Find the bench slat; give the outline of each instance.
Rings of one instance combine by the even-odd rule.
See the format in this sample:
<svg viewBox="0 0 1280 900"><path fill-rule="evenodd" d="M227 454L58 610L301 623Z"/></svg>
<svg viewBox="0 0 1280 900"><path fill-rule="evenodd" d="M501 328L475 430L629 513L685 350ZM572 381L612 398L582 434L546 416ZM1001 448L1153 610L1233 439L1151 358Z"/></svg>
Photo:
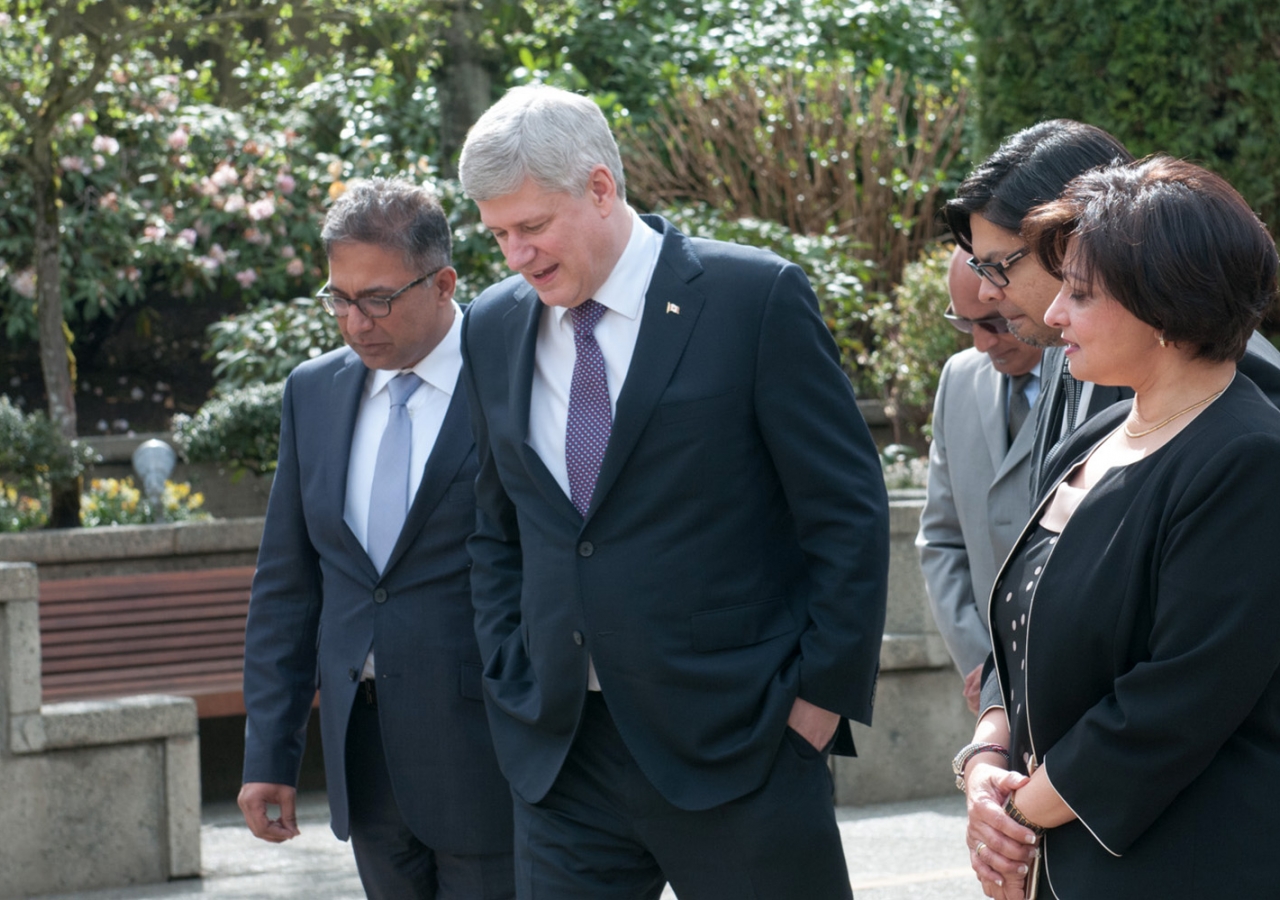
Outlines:
<svg viewBox="0 0 1280 900"><path fill-rule="evenodd" d="M197 698L197 712L202 717L242 713L243 638L254 566L45 581L40 586L43 686L44 701L98 698L144 693L183 694Z"/></svg>
<svg viewBox="0 0 1280 900"><path fill-rule="evenodd" d="M189 593L211 590L248 588L254 572L253 565L218 569L194 570L44 581L40 585L41 602L56 603L71 600L120 598Z"/></svg>

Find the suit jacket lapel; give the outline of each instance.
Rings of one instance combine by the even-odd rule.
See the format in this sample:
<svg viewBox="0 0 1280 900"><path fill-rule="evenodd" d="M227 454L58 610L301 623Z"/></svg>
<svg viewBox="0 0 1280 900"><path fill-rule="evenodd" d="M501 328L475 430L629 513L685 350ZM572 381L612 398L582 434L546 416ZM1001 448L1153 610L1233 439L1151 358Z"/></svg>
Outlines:
<svg viewBox="0 0 1280 900"><path fill-rule="evenodd" d="M559 508L567 517L578 518L578 513L572 503L529 442L529 420L538 331L541 316L544 306L531 286L522 282L514 289L511 306L504 318L506 329L506 350L510 361L508 370L510 407L509 412L515 439L519 441L524 463L534 482L552 507Z"/></svg>
<svg viewBox="0 0 1280 900"><path fill-rule="evenodd" d="M659 217L645 216L645 221L661 225L663 244L644 302L641 325L626 379L619 396L609 441L586 518L590 518L616 480L670 380L683 353L704 303L703 293L689 284L703 270L688 239ZM679 312L671 312L668 304L674 304Z"/></svg>
<svg viewBox="0 0 1280 900"><path fill-rule="evenodd" d="M334 436L330 459L333 473L326 486L327 502L333 516L341 523L340 532L344 548L352 559L358 560L360 565L374 581L378 576L364 549L344 519L349 463L355 425L366 380L368 370L352 350L348 362L333 377L333 395L337 405L333 421L334 426L331 432Z"/></svg>
<svg viewBox="0 0 1280 900"><path fill-rule="evenodd" d="M1008 448L1006 409L1006 378L984 359L976 383L975 397L980 426L991 458L992 470L999 470Z"/></svg>
<svg viewBox="0 0 1280 900"><path fill-rule="evenodd" d="M435 443L425 465L423 476L395 547L389 557L384 571L389 572L417 537L474 446L474 441L467 417L467 401L460 382L452 397Z"/></svg>
<svg viewBox="0 0 1280 900"><path fill-rule="evenodd" d="M994 481L998 481L1016 467L1031 453L1035 440L1036 424L1038 420L1039 407L1045 400L1046 392L1043 388L1043 373L1040 380L1042 386L1022 428L997 468Z"/></svg>

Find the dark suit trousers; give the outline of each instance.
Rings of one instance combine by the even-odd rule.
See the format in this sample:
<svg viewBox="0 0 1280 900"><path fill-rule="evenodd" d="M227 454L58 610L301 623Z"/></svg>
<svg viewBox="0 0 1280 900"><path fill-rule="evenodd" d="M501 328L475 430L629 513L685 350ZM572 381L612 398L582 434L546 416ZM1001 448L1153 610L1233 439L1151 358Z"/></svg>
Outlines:
<svg viewBox="0 0 1280 900"><path fill-rule="evenodd" d="M349 722L346 745L346 759L350 817L350 835L361 881L369 900L509 900L514 896L512 854L462 856L438 853L418 840L403 821L393 790L382 745L376 700L370 698L363 683L357 693Z"/></svg>
<svg viewBox="0 0 1280 900"><path fill-rule="evenodd" d="M852 895L832 802L832 783L826 756L788 729L767 782L756 791L713 809L693 812L679 809L664 799L644 776L622 741L600 692L589 692L579 732L554 786L542 801L534 805L515 798L517 894L520 900L651 900L658 897L668 879L681 900L848 900Z"/></svg>

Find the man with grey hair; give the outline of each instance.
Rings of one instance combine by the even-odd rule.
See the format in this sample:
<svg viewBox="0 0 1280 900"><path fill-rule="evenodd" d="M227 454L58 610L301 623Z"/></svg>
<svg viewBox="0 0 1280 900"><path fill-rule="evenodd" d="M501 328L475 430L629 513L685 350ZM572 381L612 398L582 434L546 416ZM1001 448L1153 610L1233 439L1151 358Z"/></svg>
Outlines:
<svg viewBox="0 0 1280 900"><path fill-rule="evenodd" d="M241 808L254 835L276 843L296 836L295 796L307 721L318 688L327 786L334 834L352 843L362 884L371 899L501 900L512 896L511 797L496 761L481 699L480 660L473 630L466 539L474 527L475 449L459 375L461 312L455 303L450 230L433 193L405 181L374 179L355 183L330 207L322 234L331 277L317 298L337 322L347 346L299 365L289 377L284 393L279 454L252 591L246 635L245 673L246 741Z"/></svg>
<svg viewBox="0 0 1280 900"><path fill-rule="evenodd" d="M878 458L808 281L799 267L758 249L687 238L659 216L640 217L626 204L620 156L601 111L589 100L550 87L513 89L474 125L461 152L460 178L516 275L489 289L470 307L463 329L464 369L479 457L477 532L470 541L473 595L489 717L499 761L515 792L517 896L591 900L657 898L668 880L682 900L830 900L852 896L832 803L828 752L853 752L849 718L869 723L884 621L887 571L887 500Z"/></svg>

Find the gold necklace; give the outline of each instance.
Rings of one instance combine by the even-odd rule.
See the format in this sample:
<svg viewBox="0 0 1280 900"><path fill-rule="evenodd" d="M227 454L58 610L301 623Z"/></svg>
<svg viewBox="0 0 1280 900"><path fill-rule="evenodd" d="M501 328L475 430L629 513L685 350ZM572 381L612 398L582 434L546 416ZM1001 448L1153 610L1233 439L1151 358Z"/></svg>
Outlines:
<svg viewBox="0 0 1280 900"><path fill-rule="evenodd" d="M1153 427L1137 432L1131 431L1126 421L1122 428L1124 434L1133 440L1150 434L1164 427L1183 415L1211 402L1225 392L1226 386L1213 394L1173 414ZM1136 399L1133 410L1137 411Z"/></svg>

